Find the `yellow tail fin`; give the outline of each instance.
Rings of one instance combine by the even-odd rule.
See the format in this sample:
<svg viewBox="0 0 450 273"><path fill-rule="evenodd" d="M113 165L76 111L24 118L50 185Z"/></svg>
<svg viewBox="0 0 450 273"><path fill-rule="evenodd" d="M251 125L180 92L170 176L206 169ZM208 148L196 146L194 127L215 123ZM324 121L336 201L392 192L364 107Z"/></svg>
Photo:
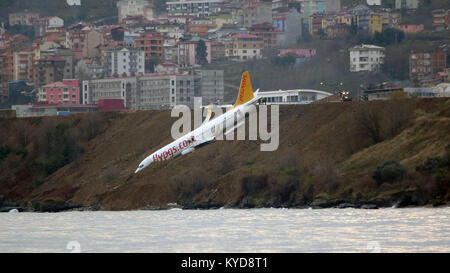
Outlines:
<svg viewBox="0 0 450 273"><path fill-rule="evenodd" d="M233 107L244 104L254 98L253 90L250 78L248 71L245 71L242 75L242 77L238 96L236 102Z"/></svg>

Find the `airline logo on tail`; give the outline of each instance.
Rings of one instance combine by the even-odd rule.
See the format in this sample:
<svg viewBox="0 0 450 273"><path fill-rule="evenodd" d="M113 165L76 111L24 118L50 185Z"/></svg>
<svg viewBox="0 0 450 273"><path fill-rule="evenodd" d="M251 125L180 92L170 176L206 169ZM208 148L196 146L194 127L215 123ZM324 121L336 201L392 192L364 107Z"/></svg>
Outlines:
<svg viewBox="0 0 450 273"><path fill-rule="evenodd" d="M238 97L234 106L235 107L246 103L254 98L253 90L250 78L248 71L245 71L242 76L241 81Z"/></svg>

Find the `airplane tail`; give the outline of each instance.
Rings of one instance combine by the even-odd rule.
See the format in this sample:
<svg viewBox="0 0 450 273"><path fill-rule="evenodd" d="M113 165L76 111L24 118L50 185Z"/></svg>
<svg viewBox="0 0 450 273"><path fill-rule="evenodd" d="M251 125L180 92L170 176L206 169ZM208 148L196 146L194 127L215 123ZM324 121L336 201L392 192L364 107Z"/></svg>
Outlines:
<svg viewBox="0 0 450 273"><path fill-rule="evenodd" d="M250 78L248 71L245 71L242 75L240 87L237 99L233 107L235 107L246 103L254 98L253 90Z"/></svg>

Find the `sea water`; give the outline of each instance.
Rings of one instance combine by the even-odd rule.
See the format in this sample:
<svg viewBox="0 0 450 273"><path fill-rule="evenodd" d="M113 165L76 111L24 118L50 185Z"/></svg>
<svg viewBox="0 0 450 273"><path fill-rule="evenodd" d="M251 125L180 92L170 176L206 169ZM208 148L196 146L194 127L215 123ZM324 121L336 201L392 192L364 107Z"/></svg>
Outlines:
<svg viewBox="0 0 450 273"><path fill-rule="evenodd" d="M0 213L0 252L170 252L253 252L419 252L450 252L450 208L444 208L419 208L366 210L358 209L265 209L174 210L154 211L127 211L113 212L107 211L47 213Z"/></svg>

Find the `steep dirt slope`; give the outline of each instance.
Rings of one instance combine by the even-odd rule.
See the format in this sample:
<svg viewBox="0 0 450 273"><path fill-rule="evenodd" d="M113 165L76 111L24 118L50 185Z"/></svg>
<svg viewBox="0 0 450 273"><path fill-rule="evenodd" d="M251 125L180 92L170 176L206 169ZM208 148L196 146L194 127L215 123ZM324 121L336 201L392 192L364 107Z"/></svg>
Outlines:
<svg viewBox="0 0 450 273"><path fill-rule="evenodd" d="M96 114L104 118L103 129L95 137L82 142L83 152L71 162L36 184L29 170L30 164L14 171L14 187L22 186L27 189L11 194L11 175L6 175L7 167L11 165L17 155L11 153L0 164L0 193L7 202L17 202L28 209L45 210L80 206L108 210L120 210L164 207L169 203L177 203L187 207L209 207L298 206L311 205L316 200L343 200L355 202L374 202L383 196L383 202L393 201L402 192L418 192L417 184L424 179L415 172L415 166L431 156L444 156L450 140L450 100L440 99L436 100L412 100L365 103L334 103L330 104L280 107L280 146L276 152L260 152L260 141L218 141L193 152L170 161L153 164L135 176L134 170L146 156L171 141L170 130L175 118L171 118L169 111L145 111ZM374 167L387 160L397 160L407 168L407 176L393 184L377 185L371 177ZM82 124L89 114L55 119L55 124L69 120L72 127L78 128L76 120ZM21 120L2 120L3 128L9 128L8 135L14 135L15 124ZM379 124L379 139L374 138L366 124ZM427 195L422 204L430 202L435 197ZM448 201L450 196L444 193L441 201ZM13 146L15 142L9 137L7 143ZM31 140L27 147L30 151L33 144ZM35 122L37 130L42 122ZM19 178L24 171L28 176ZM24 161L34 153L29 152ZM365 115L371 111L377 115Z"/></svg>

